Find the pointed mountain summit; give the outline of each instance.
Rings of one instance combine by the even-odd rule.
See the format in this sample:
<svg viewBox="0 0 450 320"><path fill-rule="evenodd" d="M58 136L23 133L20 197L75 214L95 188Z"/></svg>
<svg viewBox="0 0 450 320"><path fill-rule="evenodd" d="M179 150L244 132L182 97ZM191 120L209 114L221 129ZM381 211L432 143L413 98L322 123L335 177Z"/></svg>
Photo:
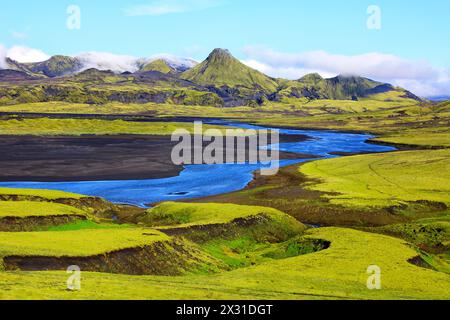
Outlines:
<svg viewBox="0 0 450 320"><path fill-rule="evenodd" d="M175 73L178 71L176 70L170 66L169 65L166 61L162 59L158 59L148 63L143 66L140 70L141 72L156 71L164 74Z"/></svg>
<svg viewBox="0 0 450 320"><path fill-rule="evenodd" d="M229 51L225 49L214 49L205 61L193 68L185 72L181 76L183 79L188 80L201 85L208 85L218 87L226 86L233 87L242 87L250 89L262 90L266 92L272 92L276 91L277 85L276 81L260 72L245 65L231 55Z"/></svg>

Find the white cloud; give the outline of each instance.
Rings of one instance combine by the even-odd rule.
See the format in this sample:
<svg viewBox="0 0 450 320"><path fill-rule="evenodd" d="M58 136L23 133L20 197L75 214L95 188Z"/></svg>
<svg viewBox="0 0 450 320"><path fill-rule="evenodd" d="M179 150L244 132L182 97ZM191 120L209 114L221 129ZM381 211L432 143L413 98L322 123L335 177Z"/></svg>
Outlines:
<svg viewBox="0 0 450 320"><path fill-rule="evenodd" d="M395 55L379 53L370 53L349 56L333 54L323 51L292 53L277 52L263 47L255 46L248 46L244 50L248 58L242 62L273 77L282 77L290 79L297 79L311 72L316 72L325 77L331 77L340 74L350 74L362 76L404 87L421 96L429 96L445 94L450 94L450 79L448 71L435 68L425 61L414 61L403 59Z"/></svg>
<svg viewBox="0 0 450 320"><path fill-rule="evenodd" d="M2 45L0 43L0 69L4 69L7 68L6 59L6 48Z"/></svg>
<svg viewBox="0 0 450 320"><path fill-rule="evenodd" d="M8 57L16 61L23 63L35 62L39 62L47 60L51 57L39 49L35 49L23 46L13 46L13 47L7 50L7 57Z"/></svg>
<svg viewBox="0 0 450 320"><path fill-rule="evenodd" d="M209 8L216 7L222 3L218 0L157 0L159 1L154 1L148 4L138 5L132 6L123 10L127 16L157 16L169 14L197 11L204 10Z"/></svg>
<svg viewBox="0 0 450 320"><path fill-rule="evenodd" d="M83 70L94 68L101 70L110 70L117 73L127 72L125 71L134 72L138 71L141 66L145 64L159 59L163 59L171 66L177 69L183 70L191 68L197 64L197 61L191 59L178 57L170 54L156 54L148 58L138 58L133 56L123 55L118 55L106 52L85 52L74 56L83 64Z"/></svg>
<svg viewBox="0 0 450 320"><path fill-rule="evenodd" d="M132 56L122 55L116 55L111 53L103 52L85 52L75 56L83 65L83 69L95 68L101 70L110 70L116 72L127 72L125 71L133 72L137 71L139 67L138 62L138 58Z"/></svg>
<svg viewBox="0 0 450 320"><path fill-rule="evenodd" d="M176 69L182 70L186 70L192 68L198 64L199 63L195 60L188 58L184 58L176 56L175 55L162 53L163 54L157 54L153 55L147 59L142 59L142 61L140 62L148 63L153 61L162 59L163 60L170 66Z"/></svg>

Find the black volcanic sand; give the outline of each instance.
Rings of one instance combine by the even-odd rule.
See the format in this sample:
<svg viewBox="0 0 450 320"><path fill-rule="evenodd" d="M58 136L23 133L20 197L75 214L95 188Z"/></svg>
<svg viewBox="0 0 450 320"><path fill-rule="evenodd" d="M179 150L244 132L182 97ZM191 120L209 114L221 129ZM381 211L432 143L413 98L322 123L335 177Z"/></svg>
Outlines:
<svg viewBox="0 0 450 320"><path fill-rule="evenodd" d="M171 141L171 136L149 136L121 135L114 136L49 137L31 136L0 136L0 168L0 181L43 181L47 182L66 181L124 180L156 179L176 176L182 171L184 167L174 165L171 160L172 149L177 144ZM299 142L309 139L305 136L289 136L281 135L280 142ZM280 153L281 159L315 158L313 156L288 153Z"/></svg>

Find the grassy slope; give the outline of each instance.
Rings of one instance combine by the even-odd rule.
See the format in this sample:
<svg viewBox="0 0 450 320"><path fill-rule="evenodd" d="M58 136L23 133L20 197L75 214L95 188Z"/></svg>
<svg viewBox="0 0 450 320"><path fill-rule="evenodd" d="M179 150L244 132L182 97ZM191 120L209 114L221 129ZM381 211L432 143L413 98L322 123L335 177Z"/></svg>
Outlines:
<svg viewBox="0 0 450 320"><path fill-rule="evenodd" d="M310 237L329 240L333 243L329 249L313 254L269 262L258 266L210 276L162 277L136 277L89 273L82 273L82 290L78 292L65 291L67 274L62 272L0 273L0 299L7 299L325 299L450 299L450 278L445 274L421 268L408 263L417 253L402 241L394 238L347 229L335 228L323 228L309 231ZM366 287L367 275L366 270L371 265L378 265L381 269L382 290L369 291Z"/></svg>
<svg viewBox="0 0 450 320"><path fill-rule="evenodd" d="M314 184L309 187L316 191L339 193L327 196L332 203L348 206L367 207L392 206L401 205L405 203L423 200L450 204L450 149L432 151L412 151L383 154L366 155L319 161L306 164L301 167L301 172L312 178L318 179L322 181Z"/></svg>
<svg viewBox="0 0 450 320"><path fill-rule="evenodd" d="M175 71L163 60L161 59L150 62L150 63L146 64L146 65L140 70L145 72L148 71L155 71L167 74Z"/></svg>
<svg viewBox="0 0 450 320"><path fill-rule="evenodd" d="M46 103L26 104L2 107L0 110L10 112L74 113L115 114L135 114L150 113L157 117L169 117L184 116L227 118L245 121L249 119L256 123L263 125L273 125L298 128L326 129L370 132L381 136L376 140L429 147L449 146L448 125L450 118L450 108L444 104L434 106L425 104L420 104L415 100L388 101L366 100L361 101L335 100L320 100L308 101L304 99L295 99L281 103L272 103L256 108L247 107L229 108L222 108L191 106L146 104L144 105L111 103L103 106L93 105L62 103Z"/></svg>
<svg viewBox="0 0 450 320"><path fill-rule="evenodd" d="M53 190L47 190L27 189L5 188L0 188L0 195L10 196L37 197L46 199L51 200L62 199L80 199L86 196L73 193L66 192Z"/></svg>
<svg viewBox="0 0 450 320"><path fill-rule="evenodd" d="M193 123L161 122L132 122L120 120L112 120L114 121L91 119L93 120L79 119L58 119L40 118L38 119L31 119L9 120L1 121L0 130L0 135L93 135L105 135L124 134L147 135L171 135L176 129L185 129L193 133ZM219 126L204 125L203 130L224 128Z"/></svg>
<svg viewBox="0 0 450 320"><path fill-rule="evenodd" d="M168 240L169 237L155 230L147 230L138 228L124 229L90 229L73 231L57 232L36 232L18 233L14 232L4 233L0 233L0 243L2 243L0 250L0 256L17 255L37 255L58 257L65 256L89 256L122 249L139 247L150 244L156 241L161 241Z"/></svg>
<svg viewBox="0 0 450 320"><path fill-rule="evenodd" d="M299 222L291 218L284 213L275 209L255 206L241 206L229 204L213 204L215 203L199 204L167 202L160 205L152 209L148 210L147 214L140 221L153 226L176 225L179 227L187 227L199 225L219 224L228 223L236 219L264 214L277 221L294 226L298 226L299 231L303 228Z"/></svg>
<svg viewBox="0 0 450 320"><path fill-rule="evenodd" d="M450 131L448 127L436 127L437 128L410 129L406 129L399 132L394 133L386 135L373 139L375 141L397 144L402 144L418 146L427 147L450 147Z"/></svg>
<svg viewBox="0 0 450 320"><path fill-rule="evenodd" d="M66 205L54 203L43 202L21 201L0 201L0 219L6 217L39 217L48 216L71 215L75 215L82 216L86 215L86 213L76 208Z"/></svg>

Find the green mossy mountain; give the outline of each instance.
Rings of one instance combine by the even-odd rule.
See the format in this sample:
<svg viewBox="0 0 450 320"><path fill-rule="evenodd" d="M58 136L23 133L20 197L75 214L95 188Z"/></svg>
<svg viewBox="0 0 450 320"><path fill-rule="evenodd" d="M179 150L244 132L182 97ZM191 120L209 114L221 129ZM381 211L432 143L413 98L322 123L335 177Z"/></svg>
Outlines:
<svg viewBox="0 0 450 320"><path fill-rule="evenodd" d="M83 66L79 60L75 58L67 56L57 55L47 60L42 62L25 64L31 72L35 73L39 73L51 78L56 77L72 74L80 71Z"/></svg>
<svg viewBox="0 0 450 320"><path fill-rule="evenodd" d="M144 65L144 66L139 70L143 72L154 71L160 72L164 74L175 73L177 72L174 68L170 67L166 61L162 59L158 59L150 62Z"/></svg>
<svg viewBox="0 0 450 320"><path fill-rule="evenodd" d="M296 81L290 81L286 82L278 93L277 99L280 100L284 97L295 98L301 98L305 97L312 100L319 99L344 100L358 100L362 98L369 98L381 94L391 94L410 99L419 100L421 99L404 89L395 87L389 84L375 81L363 77L348 75L340 75L336 77L325 79L318 74L309 74Z"/></svg>
<svg viewBox="0 0 450 320"><path fill-rule="evenodd" d="M208 57L205 61L193 68L185 72L181 76L181 78L192 81L197 84L209 86L208 85L219 87L225 86L232 87L241 87L249 89L260 90L267 92L274 92L278 86L277 82L273 79L245 65L231 55L229 51L224 49L215 49Z"/></svg>

